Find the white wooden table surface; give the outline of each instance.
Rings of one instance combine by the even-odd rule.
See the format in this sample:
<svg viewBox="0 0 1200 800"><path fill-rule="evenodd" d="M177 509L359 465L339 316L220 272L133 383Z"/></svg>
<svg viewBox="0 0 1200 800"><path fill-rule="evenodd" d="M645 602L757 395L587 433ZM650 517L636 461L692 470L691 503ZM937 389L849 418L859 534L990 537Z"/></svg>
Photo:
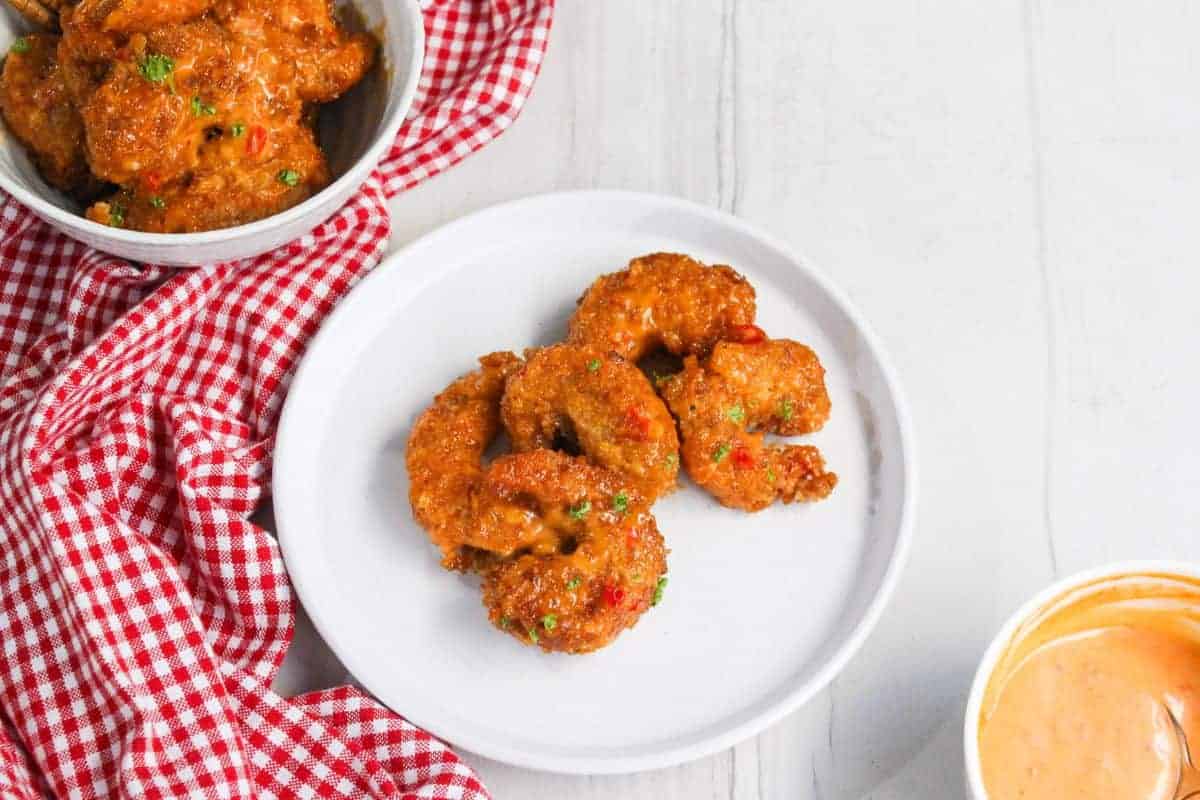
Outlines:
<svg viewBox="0 0 1200 800"><path fill-rule="evenodd" d="M945 798L961 796L960 715L976 660L1003 618L1050 578L1111 560L1138 557L1194 558L1200 529L1200 88L1200 5L1191 0L994 0L990 2L830 0L710 1L560 0L545 69L523 114L501 141L394 202L394 247L470 211L526 194L566 188L617 187L676 194L732 212L792 243L844 287L877 328L896 360L917 421L922 487L917 535L904 579L873 637L828 691L760 737L706 760L644 775L592 778L538 774L467 755L498 799ZM304 624L279 682L288 692L341 682L345 673Z"/></svg>

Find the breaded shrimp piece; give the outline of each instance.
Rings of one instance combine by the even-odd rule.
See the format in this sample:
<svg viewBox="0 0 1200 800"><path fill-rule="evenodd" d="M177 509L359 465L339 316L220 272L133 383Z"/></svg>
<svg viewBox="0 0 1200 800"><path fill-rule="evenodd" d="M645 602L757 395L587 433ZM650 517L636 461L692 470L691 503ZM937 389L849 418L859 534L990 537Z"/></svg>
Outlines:
<svg viewBox="0 0 1200 800"><path fill-rule="evenodd" d="M553 447L563 439L574 439L584 455L593 462L627 476L651 502L677 486L679 442L673 418L643 373L625 359L585 346L560 344L527 352L525 365L508 378L502 405L502 419L516 452Z"/></svg>
<svg viewBox="0 0 1200 800"><path fill-rule="evenodd" d="M0 110L10 130L29 150L43 178L52 185L66 192L94 195L102 185L90 175L85 156L83 122L66 97L66 90L57 56L58 37L47 34L29 34L20 38L5 57L0 84Z"/></svg>
<svg viewBox="0 0 1200 800"><path fill-rule="evenodd" d="M311 103L330 102L352 87L368 72L375 60L378 44L369 34L350 32L338 24L333 3L328 0L217 0L215 15L241 39L261 42L275 54L280 61L289 65L294 73L290 80L301 100Z"/></svg>
<svg viewBox="0 0 1200 800"><path fill-rule="evenodd" d="M236 153L229 155L230 141L222 137L201 145L197 164L186 180L168 182L153 194L124 190L90 208L86 215L103 224L110 220L114 203L121 209L125 226L135 230L171 233L222 228L247 223L298 204L327 185L330 177L328 165L311 130L300 125L278 127L261 157L250 159ZM285 183L278 178L287 169L295 177L294 183ZM233 159L241 159L238 170L229 169Z"/></svg>
<svg viewBox="0 0 1200 800"><path fill-rule="evenodd" d="M633 259L625 270L605 275L593 283L579 300L577 309L569 322L568 341L614 352L634 362L660 347L676 355L694 354L705 355L718 340L737 339L739 330L754 323L756 310L755 291L745 278L728 266L707 266L685 255L657 253Z"/></svg>
<svg viewBox="0 0 1200 800"><path fill-rule="evenodd" d="M79 106L87 133L88 160L94 175L117 184L131 184L141 175L152 173L165 183L186 176L198 164L200 147L216 117L196 110L207 101L215 86L232 86L248 78L238 70L230 35L210 19L155 29L140 49L131 47L127 58L113 61L104 78ZM174 66L169 83L145 78L147 58L167 58Z"/></svg>
<svg viewBox="0 0 1200 800"><path fill-rule="evenodd" d="M557 532L557 547L534 549L499 562L486 571L482 598L492 623L525 644L536 644L546 651L581 653L601 648L634 623L655 603L665 585L666 549L647 502L617 473L588 463L585 459L547 449L503 456L489 467L485 481L488 493L506 504L527 504L549 528Z"/></svg>
<svg viewBox="0 0 1200 800"><path fill-rule="evenodd" d="M821 427L829 416L830 402L824 384L824 372L815 354L802 344L787 340L765 340L757 344L719 343L705 362L689 355L681 373L663 381L660 390L679 423L682 442L682 460L690 478L724 505L749 511L761 510L774 502L813 501L827 497L836 485L837 476L825 469L825 462L817 448L806 445L767 445L763 431L791 434L811 432Z"/></svg>
<svg viewBox="0 0 1200 800"><path fill-rule="evenodd" d="M82 0L75 7L75 14L90 21L102 30L124 33L147 32L159 26L185 22L200 16L212 6L213 0Z"/></svg>
<svg viewBox="0 0 1200 800"><path fill-rule="evenodd" d="M704 364L707 371L722 378L728 387L739 394L748 425L780 435L791 436L812 433L821 429L829 418L831 403L824 380L825 371L815 353L806 345L788 339L768 339L756 344L721 342L714 348Z"/></svg>
<svg viewBox="0 0 1200 800"><path fill-rule="evenodd" d="M481 368L458 379L437 396L432 404L415 423L408 440L406 460L410 484L409 495L414 517L443 553L443 565L450 569L464 568L462 548L469 543L490 545L477 536L476 501L483 478L482 456L500 430L499 404L506 378L521 365L520 358L509 352L497 352L480 358ZM511 540L497 547L501 550L514 548L522 542L521 527L516 524L506 532ZM500 528L495 512L490 519Z"/></svg>

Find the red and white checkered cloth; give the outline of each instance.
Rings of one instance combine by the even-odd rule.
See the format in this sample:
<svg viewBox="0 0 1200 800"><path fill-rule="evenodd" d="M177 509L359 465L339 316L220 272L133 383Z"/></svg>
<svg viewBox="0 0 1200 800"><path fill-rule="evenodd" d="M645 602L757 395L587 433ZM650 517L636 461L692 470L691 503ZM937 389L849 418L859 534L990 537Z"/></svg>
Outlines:
<svg viewBox="0 0 1200 800"><path fill-rule="evenodd" d="M0 795L19 798L338 797L408 798L487 798L476 776L446 746L352 688L340 688L285 699L269 689L293 633L293 600L276 541L247 518L268 491L273 435L288 382L307 342L331 308L381 258L389 231L385 198L444 169L498 135L516 117L538 71L550 27L552 0L451 0L424 4L428 51L414 110L382 167L352 203L302 240L255 260L187 271L132 265L67 240L0 193Z"/></svg>

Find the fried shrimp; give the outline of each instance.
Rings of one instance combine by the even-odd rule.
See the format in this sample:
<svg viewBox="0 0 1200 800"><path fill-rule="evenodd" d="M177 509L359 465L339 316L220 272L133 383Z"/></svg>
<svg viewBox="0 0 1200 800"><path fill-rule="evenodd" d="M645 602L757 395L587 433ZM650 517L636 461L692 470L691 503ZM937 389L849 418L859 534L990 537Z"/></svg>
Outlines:
<svg viewBox="0 0 1200 800"><path fill-rule="evenodd" d="M603 276L593 283L579 300L577 309L570 321L568 341L614 352L634 362L660 347L676 355L704 355L721 339L741 339L741 332L753 325L756 311L755 290L744 278L729 266L707 266L685 255L658 253L633 259L625 270Z"/></svg>
<svg viewBox="0 0 1200 800"><path fill-rule="evenodd" d="M665 547L645 495L632 477L588 462L586 458L546 449L504 455L485 466L481 460L500 428L500 400L506 378L520 368L520 359L506 351L481 358L481 368L453 382L418 419L409 440L407 458L413 514L442 552L446 569L473 570L484 575L484 602L493 623L525 643L539 644L545 651L586 652L601 647L633 624L661 592L660 579L666 570Z"/></svg>
<svg viewBox="0 0 1200 800"><path fill-rule="evenodd" d="M545 467L544 451L500 457L489 466L483 464L483 455L499 433L501 399L506 379L521 369L522 361L510 352L497 352L480 359L481 368L456 380L439 395L415 423L409 438L406 457L410 483L410 501L415 517L443 553L443 566L452 570L486 569L497 560L518 553L552 554L560 551L562 526L537 495L512 490L519 470L530 465ZM594 472L574 473L570 492L580 494L579 483L584 478L605 479L615 495L621 493L622 502L649 503L637 479L598 469ZM650 396L667 415L660 399Z"/></svg>
<svg viewBox="0 0 1200 800"><path fill-rule="evenodd" d="M837 475L826 470L823 457L815 447L804 445L770 445L765 442L765 432L789 435L808 433L822 428L830 413L830 401L824 383L824 371L813 351L798 342L779 339L750 344L723 342L716 345L707 360L686 357L683 372L663 381L660 390L680 425L683 464L692 479L725 506L751 511L760 510L774 502L813 501L826 497L836 485Z"/></svg>
<svg viewBox="0 0 1200 800"><path fill-rule="evenodd" d="M416 422L408 440L406 460L410 483L409 497L414 516L443 554L443 565L450 569L461 569L467 566L462 548L470 546L491 552L511 551L537 534L522 527L528 516L516 512L505 524L505 509L489 504L487 513L480 519L479 498L483 476L482 457L500 429L499 407L505 379L519 368L521 360L511 352L498 352L480 358L481 368L458 379L442 392Z"/></svg>
<svg viewBox="0 0 1200 800"><path fill-rule="evenodd" d="M89 174L85 156L83 124L77 111L63 100L67 92L57 54L58 37L47 34L30 34L21 38L4 60L0 81L0 112L12 133L27 148L47 182L66 192L77 192L90 198L101 191L102 185Z"/></svg>
<svg viewBox="0 0 1200 800"><path fill-rule="evenodd" d="M599 649L632 625L660 598L665 581L666 549L646 499L622 475L558 451L536 450L501 457L490 465L485 478L486 494L505 506L528 508L555 537L542 539L538 545L492 564L485 572L482 597L492 623L524 643L537 645L546 651L581 653Z"/></svg>
<svg viewBox="0 0 1200 800"><path fill-rule="evenodd" d="M808 502L828 497L838 483L816 446L767 442L767 436L797 436L820 431L832 412L824 370L814 351L797 341L769 338L755 323L755 290L728 266L707 266L684 255L657 253L634 259L626 270L600 277L580 299L565 342L525 351L523 359L506 351L482 357L479 369L454 381L416 421L407 445L412 513L441 551L443 567L480 575L483 604L493 625L523 643L549 652L586 653L608 645L660 600L667 580L667 551L650 506L677 486L679 466L724 506L754 512L775 503ZM490 460L484 456L503 430L513 451ZM659 367L679 372L659 376Z"/></svg>
<svg viewBox="0 0 1200 800"><path fill-rule="evenodd" d="M515 450L520 452L553 447L558 442L572 439L591 461L627 476L651 502L677 485L679 443L674 421L646 377L630 361L586 346L560 344L527 353L525 365L508 378L500 413Z"/></svg>

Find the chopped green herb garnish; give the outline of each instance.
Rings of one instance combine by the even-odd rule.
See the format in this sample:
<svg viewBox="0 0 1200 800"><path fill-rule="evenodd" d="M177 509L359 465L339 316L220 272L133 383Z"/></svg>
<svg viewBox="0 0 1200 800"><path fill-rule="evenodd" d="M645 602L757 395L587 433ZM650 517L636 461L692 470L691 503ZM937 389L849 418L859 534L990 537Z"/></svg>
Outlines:
<svg viewBox="0 0 1200 800"><path fill-rule="evenodd" d="M620 513L626 513L628 508L628 496L623 490L613 497L612 506L614 510Z"/></svg>
<svg viewBox="0 0 1200 800"><path fill-rule="evenodd" d="M572 507L569 511L571 517L577 520L582 520L586 518L591 509L590 501L586 500L576 506Z"/></svg>
<svg viewBox="0 0 1200 800"><path fill-rule="evenodd" d="M528 631L528 635L531 641L536 644L539 640L538 634L536 630L531 627Z"/></svg>
<svg viewBox="0 0 1200 800"><path fill-rule="evenodd" d="M602 363L600 359L596 358L589 361L587 365L587 369L591 372L597 372L601 367Z"/></svg>
<svg viewBox="0 0 1200 800"><path fill-rule="evenodd" d="M582 579L577 576L569 581L567 585L567 589L572 591L576 589L581 585Z"/></svg>
<svg viewBox="0 0 1200 800"><path fill-rule="evenodd" d="M216 107L204 103L199 96L192 96L190 103L191 111L194 117L208 116L212 116L216 114Z"/></svg>
<svg viewBox="0 0 1200 800"><path fill-rule="evenodd" d="M502 616L499 621L499 623L502 628L507 629L511 623L511 618L507 616Z"/></svg>
<svg viewBox="0 0 1200 800"><path fill-rule="evenodd" d="M661 386L673 380L676 376L673 374L666 374L654 373L654 384L657 386Z"/></svg>
<svg viewBox="0 0 1200 800"><path fill-rule="evenodd" d="M244 123L240 122L234 122L231 127L231 132L234 138L240 137L246 132L246 127Z"/></svg>
<svg viewBox="0 0 1200 800"><path fill-rule="evenodd" d="M768 468L766 475L769 483L774 483L776 479L776 474L772 468Z"/></svg>
<svg viewBox="0 0 1200 800"><path fill-rule="evenodd" d="M743 409L740 405L735 405L728 409L727 414L728 418L732 421L739 424L745 420L745 413Z"/></svg>
<svg viewBox="0 0 1200 800"><path fill-rule="evenodd" d="M28 37L22 36L14 41L10 48L11 52L21 54L28 53L31 48L31 43Z"/></svg>
<svg viewBox="0 0 1200 800"><path fill-rule="evenodd" d="M284 169L278 173L278 180L282 183L290 187L296 186L300 181L301 175L297 172L290 169Z"/></svg>
<svg viewBox="0 0 1200 800"><path fill-rule="evenodd" d="M120 203L115 201L110 203L109 210L109 224L114 227L123 227L125 223L125 218L126 208Z"/></svg>
<svg viewBox="0 0 1200 800"><path fill-rule="evenodd" d="M552 614L543 615L541 622L544 629L550 631L556 627L557 621L556 615Z"/></svg>
<svg viewBox="0 0 1200 800"><path fill-rule="evenodd" d="M665 459L665 466L670 469L673 469L676 465L678 461L678 456L673 453L667 455Z"/></svg>
<svg viewBox="0 0 1200 800"><path fill-rule="evenodd" d="M154 208L158 210L162 210L166 208L166 202L162 197L156 196L152 196L149 200L149 204Z"/></svg>
<svg viewBox="0 0 1200 800"><path fill-rule="evenodd" d="M790 421L793 415L793 402L789 399L785 399L780 403L778 415L782 421Z"/></svg>
<svg viewBox="0 0 1200 800"><path fill-rule="evenodd" d="M154 83L166 83L174 95L175 87L173 75L175 66L174 62L170 57L159 54L150 54L141 60L138 67L140 74L147 80Z"/></svg>
<svg viewBox="0 0 1200 800"><path fill-rule="evenodd" d="M733 448L728 444L720 444L714 451L712 456L714 463L719 463L725 459Z"/></svg>
<svg viewBox="0 0 1200 800"><path fill-rule="evenodd" d="M658 581L653 596L651 605L654 606L658 605L662 600L665 588L668 582L667 576L661 576Z"/></svg>

